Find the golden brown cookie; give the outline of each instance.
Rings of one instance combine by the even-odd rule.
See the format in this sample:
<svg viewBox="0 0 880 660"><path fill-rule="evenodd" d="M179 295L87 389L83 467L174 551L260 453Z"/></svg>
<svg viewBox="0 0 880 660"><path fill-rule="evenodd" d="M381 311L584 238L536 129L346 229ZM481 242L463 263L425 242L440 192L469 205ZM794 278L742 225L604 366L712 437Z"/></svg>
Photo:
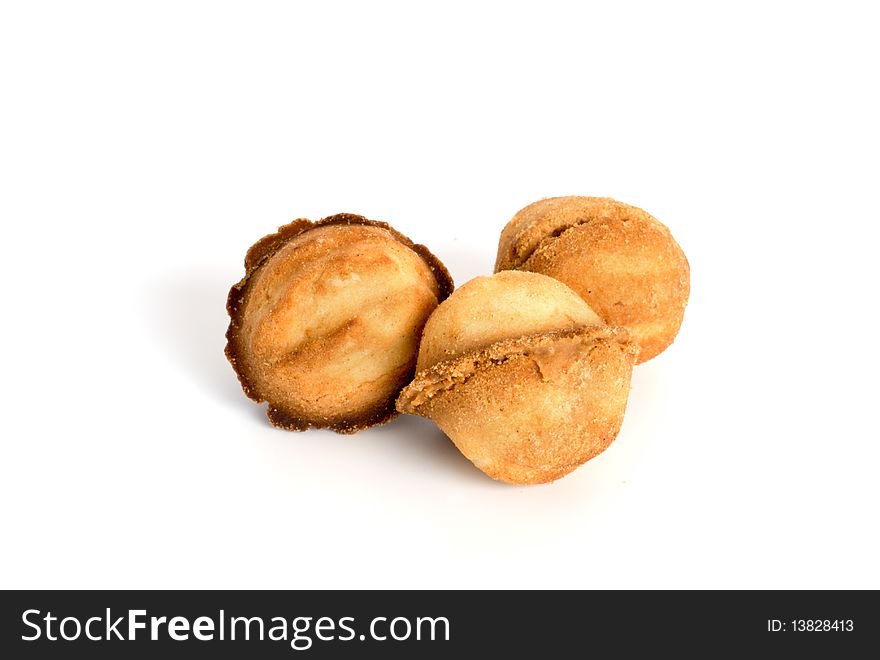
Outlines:
<svg viewBox="0 0 880 660"><path fill-rule="evenodd" d="M570 196L544 199L528 206L517 213L501 233L495 271L514 269L536 272L551 276L570 286L609 324L627 327L640 347L639 362L644 362L659 354L672 343L681 325L690 290L690 274L688 261L667 227L641 209L607 198Z"/></svg>
<svg viewBox="0 0 880 660"><path fill-rule="evenodd" d="M631 371L638 350L625 329L603 325L588 305L563 283L536 273L505 271L490 277L479 277L462 286L434 311L425 327L415 380L402 391L397 403L399 411L431 418L478 468L495 479L517 484L543 483L560 478L607 448L620 430L629 390Z"/></svg>
<svg viewBox="0 0 880 660"><path fill-rule="evenodd" d="M255 401L269 403L267 414L272 424L287 429L328 428L341 433L350 433L388 421L397 414L393 404L401 388L413 377L421 332L430 313L451 293L454 283L442 263L423 246L415 243L386 224L350 214L338 214L317 222L299 219L258 241L246 254L244 278L230 289L227 306L231 321L227 333L226 355L237 373L245 394Z"/></svg>

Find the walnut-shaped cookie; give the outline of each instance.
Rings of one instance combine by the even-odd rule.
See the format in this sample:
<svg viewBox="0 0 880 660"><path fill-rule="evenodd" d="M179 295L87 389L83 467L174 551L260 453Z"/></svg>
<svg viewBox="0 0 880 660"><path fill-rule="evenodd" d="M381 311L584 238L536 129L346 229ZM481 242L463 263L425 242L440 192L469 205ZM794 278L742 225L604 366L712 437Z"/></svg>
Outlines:
<svg viewBox="0 0 880 660"><path fill-rule="evenodd" d="M453 283L445 267L430 251L383 223L350 214L339 214L317 222L299 219L258 241L246 254L244 278L230 289L227 306L230 318L225 352L238 376L245 394L255 401L269 403L267 414L272 424L287 429L328 428L341 433L352 433L395 417L395 400L401 388L413 378L421 332L429 315L452 291Z"/></svg>
<svg viewBox="0 0 880 660"><path fill-rule="evenodd" d="M459 288L435 310L425 326L415 380L402 391L397 404L400 411L432 419L476 467L495 479L516 484L542 483L558 479L606 449L620 430L630 386L631 371L638 351L625 329L605 325L583 300L567 286L545 275L507 270L490 277L477 277Z"/></svg>
<svg viewBox="0 0 880 660"><path fill-rule="evenodd" d="M514 269L541 273L562 281L576 291L608 324L627 327L640 347L639 362L644 362L658 355L673 342L681 326L690 291L690 269L684 253L666 226L641 209L607 198L570 196L544 199L528 206L517 213L501 233L495 271Z"/></svg>

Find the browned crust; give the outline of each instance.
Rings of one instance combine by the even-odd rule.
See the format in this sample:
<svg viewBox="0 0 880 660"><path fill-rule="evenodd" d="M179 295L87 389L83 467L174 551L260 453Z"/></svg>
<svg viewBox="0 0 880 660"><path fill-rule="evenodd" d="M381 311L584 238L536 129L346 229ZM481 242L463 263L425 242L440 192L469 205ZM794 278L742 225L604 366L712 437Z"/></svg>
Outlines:
<svg viewBox="0 0 880 660"><path fill-rule="evenodd" d="M227 311L230 317L230 323L226 333L227 342L224 352L235 372L246 396L259 404L266 400L257 393L256 386L249 381L246 371L238 364L241 360L237 350L238 336L241 326L240 313L252 277L265 261L294 238L310 230L330 225L362 225L384 229L398 241L418 254L430 269L438 285L438 303L446 299L454 290L454 283L448 271L439 259L422 244L417 244L385 222L370 220L362 216L348 213L340 213L315 222L305 219L298 219L280 227L277 231L258 240L247 252L245 259L245 276L230 288L227 300ZM300 417L274 407L270 402L267 411L268 418L274 426L293 431L302 431L312 428L326 428L342 434L352 434L369 427L390 422L398 413L393 399L384 404L364 411L359 416L343 419ZM411 376L411 372L401 382L408 382ZM412 370L416 366L413 359Z"/></svg>
<svg viewBox="0 0 880 660"><path fill-rule="evenodd" d="M498 341L483 349L440 362L418 373L412 383L403 389L397 400L397 408L400 412L419 415L418 409L426 401L453 389L467 381L482 365L503 363L513 357L531 355L535 350L548 346L561 339L577 337L586 343L603 339L618 342L635 358L638 354L638 346L631 341L630 333L624 328L604 325L592 325L551 331Z"/></svg>
<svg viewBox="0 0 880 660"><path fill-rule="evenodd" d="M502 230L494 272L521 269L535 253L572 228L599 220L621 221L631 217L635 217L656 227L671 238L668 228L642 209L610 198L596 197L569 196L544 198L521 209Z"/></svg>
<svg viewBox="0 0 880 660"><path fill-rule="evenodd" d="M633 364L638 350L626 330L597 324L540 333L516 339L500 341L487 348L442 362L420 372L413 383L398 397L398 410L431 418L476 467L492 478L512 484L538 484L558 479L605 450L617 436L623 421Z"/></svg>
<svg viewBox="0 0 880 660"><path fill-rule="evenodd" d="M643 363L660 354L673 343L681 326L690 293L690 268L687 258L667 227L644 210L609 198L570 196L541 199L520 210L502 229L494 271L513 269L542 273L558 279L573 289L609 324L628 327L641 347L638 363ZM610 267L608 263L625 264Z"/></svg>

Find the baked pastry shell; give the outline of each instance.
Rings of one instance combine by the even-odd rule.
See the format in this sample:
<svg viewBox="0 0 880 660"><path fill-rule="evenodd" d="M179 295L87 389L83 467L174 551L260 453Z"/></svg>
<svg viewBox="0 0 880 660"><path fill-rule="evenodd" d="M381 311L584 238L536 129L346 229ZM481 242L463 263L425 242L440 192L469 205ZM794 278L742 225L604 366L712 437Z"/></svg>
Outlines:
<svg viewBox="0 0 880 660"><path fill-rule="evenodd" d="M463 454L490 477L512 484L546 483L562 477L606 449L620 431L630 386L631 372L638 350L625 329L599 325L534 334L497 342L487 347L437 364L417 374L413 382L402 391L396 405L400 411L430 418L444 431Z"/></svg>
<svg viewBox="0 0 880 660"><path fill-rule="evenodd" d="M541 200L526 207L516 214L502 231L495 266L495 272L511 269L538 272L558 279L573 289L610 325L627 327L640 345L639 364L657 356L673 342L681 326L690 292L690 268L687 258L667 227L643 210L612 199L573 196Z"/></svg>
<svg viewBox="0 0 880 660"><path fill-rule="evenodd" d="M334 226L366 226L385 230L391 237L416 253L430 270L437 284L439 303L449 296L454 287L452 279L445 267L424 245L417 244L385 222L371 220L359 215L342 213L315 222L305 219L299 219L281 227L274 233L260 239L248 251L245 258L245 276L230 289L227 300L227 310L231 320L226 335L225 354L235 371L245 394L258 404L268 400L267 416L274 426L300 432L310 428L325 428L344 434L350 434L372 426L385 423L397 416L394 395L352 415L330 416L309 415L301 411L292 411L272 401L271 393L263 391L247 364L247 357L241 347L241 336L245 303L256 274L267 261L291 241L305 233L320 228ZM416 356L413 355L411 363L398 379L398 390L411 380L415 367Z"/></svg>
<svg viewBox="0 0 880 660"><path fill-rule="evenodd" d="M419 351L417 371L421 372L435 364L484 347L501 340L589 325L602 325L603 321L576 292L560 281L542 274L525 271L507 270L488 276L478 276L458 287L452 296L433 312L426 323Z"/></svg>

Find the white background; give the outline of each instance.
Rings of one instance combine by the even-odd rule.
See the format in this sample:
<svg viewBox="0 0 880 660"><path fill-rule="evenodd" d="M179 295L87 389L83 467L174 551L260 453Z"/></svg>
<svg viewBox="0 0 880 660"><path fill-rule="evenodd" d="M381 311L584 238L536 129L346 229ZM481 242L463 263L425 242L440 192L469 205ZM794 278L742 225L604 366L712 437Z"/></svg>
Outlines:
<svg viewBox="0 0 880 660"><path fill-rule="evenodd" d="M2 454L0 458L0 586L27 587L880 587L877 393L878 167L877 24L865 3L740 3L722 11L713 3L442 3L430 10L417 3L12 3L0 9L0 217L2 221ZM692 263L692 294L682 331L672 349L636 370L624 428L609 451L553 485L520 488L494 482L475 469L431 423L411 416L349 438L320 430L299 434L276 430L244 395L223 355L226 290L241 276L248 245L290 219L349 211L388 221L444 259L458 284L492 270L499 231L516 210L542 197L567 194L611 196L646 209L670 227Z"/></svg>

